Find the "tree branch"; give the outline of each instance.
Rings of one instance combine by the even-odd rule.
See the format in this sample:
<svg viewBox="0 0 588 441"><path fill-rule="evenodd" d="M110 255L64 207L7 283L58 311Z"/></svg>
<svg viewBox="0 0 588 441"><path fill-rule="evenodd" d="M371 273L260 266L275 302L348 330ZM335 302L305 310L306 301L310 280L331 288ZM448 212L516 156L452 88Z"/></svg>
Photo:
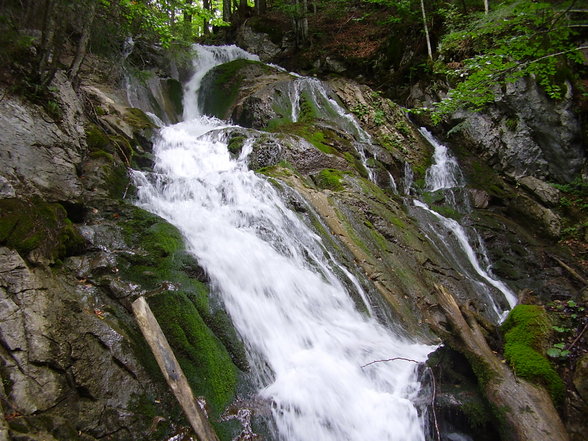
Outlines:
<svg viewBox="0 0 588 441"><path fill-rule="evenodd" d="M429 372L431 376L432 382L432 393L431 406L434 424L436 433L437 441L441 441L440 434L436 412L435 408L436 394L436 382L435 377L433 371L431 367L424 365ZM361 366L362 369L373 364L386 362L400 360L410 362L417 364L422 364L419 361L412 359L401 357L395 357L393 358L380 360L376 360Z"/></svg>

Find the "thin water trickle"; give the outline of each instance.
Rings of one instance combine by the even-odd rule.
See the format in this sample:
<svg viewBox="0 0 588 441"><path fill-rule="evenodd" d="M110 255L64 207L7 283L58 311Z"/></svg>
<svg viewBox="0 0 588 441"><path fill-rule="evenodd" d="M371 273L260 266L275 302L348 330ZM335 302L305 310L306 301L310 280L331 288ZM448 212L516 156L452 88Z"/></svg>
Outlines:
<svg viewBox="0 0 588 441"><path fill-rule="evenodd" d="M480 236L474 229L470 228L470 235L458 221L444 216L419 200L414 200L412 204L429 214L421 226L425 232L429 232L430 239L436 244L441 253L453 261L454 266L469 278L478 293L487 300L495 319L502 320L508 311L500 305L501 303L493 289L502 295L509 308L513 308L517 301L516 296L508 286L491 274L490 261L486 253L486 249ZM431 192L442 192L445 203L452 209L463 215L467 215L471 210L468 198L463 196L465 182L457 161L449 152L446 146L438 142L428 130L421 128L420 132L434 148L433 163L426 173L425 180L425 190ZM472 242L479 244L478 251L474 250ZM474 236L474 241L468 236Z"/></svg>
<svg viewBox="0 0 588 441"><path fill-rule="evenodd" d="M399 441L425 441L424 417L415 404L420 388L415 363L394 361L361 367L371 361L401 357L422 362L433 348L401 338L369 315L358 311L348 291L325 259L325 250L319 238L285 205L272 185L246 167L247 143L239 159L231 158L226 144L206 133L226 123L212 118L198 117L198 109L190 103L185 122L163 128L154 147L156 162L154 174L135 173L140 205L162 216L180 229L190 250L205 269L247 347L259 390L258 395L270 403L276 431L275 439L287 441L357 441L374 440ZM235 54L235 50L215 48L215 63L226 61ZM194 95L204 74L199 70L187 88L187 96ZM354 287L365 302L370 303L357 282Z"/></svg>

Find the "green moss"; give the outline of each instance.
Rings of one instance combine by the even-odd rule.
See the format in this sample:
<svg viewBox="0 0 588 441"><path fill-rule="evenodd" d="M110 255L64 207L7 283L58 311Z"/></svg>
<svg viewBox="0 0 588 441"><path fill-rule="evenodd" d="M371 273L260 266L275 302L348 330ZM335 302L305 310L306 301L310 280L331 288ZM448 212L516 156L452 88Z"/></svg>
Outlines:
<svg viewBox="0 0 588 441"><path fill-rule="evenodd" d="M237 381L236 370L227 351L211 330L207 327L195 306L184 292L179 291L173 292L169 291L147 299L195 393L205 395L212 409L214 418L218 417L233 398Z"/></svg>
<svg viewBox="0 0 588 441"><path fill-rule="evenodd" d="M550 334L550 322L543 307L535 305L517 305L511 312L501 327L505 340L504 354L506 359L512 367L517 376L545 386L550 393L555 403L561 402L565 391L565 385L544 354Z"/></svg>
<svg viewBox="0 0 588 441"><path fill-rule="evenodd" d="M90 158L97 159L105 159L109 162L114 162L114 156L110 153L103 150L95 150L97 151L93 151L89 154Z"/></svg>
<svg viewBox="0 0 588 441"><path fill-rule="evenodd" d="M238 136L233 136L229 139L228 148L229 152L235 155L237 155L240 153L246 139L248 139L244 136L242 135L236 135Z"/></svg>
<svg viewBox="0 0 588 441"><path fill-rule="evenodd" d="M165 84L168 96L171 104L172 110L176 115L183 115L183 89L182 84L178 81L171 78L167 79Z"/></svg>
<svg viewBox="0 0 588 441"><path fill-rule="evenodd" d="M112 153L112 147L111 142L108 136L101 128L94 124L91 123L86 125L85 129L86 139L89 151L93 152L96 151L104 151Z"/></svg>
<svg viewBox="0 0 588 441"><path fill-rule="evenodd" d="M117 199L122 199L127 192L130 186L130 182L127 167L119 163L116 165L104 165L103 169L106 177L105 179L106 187L111 197Z"/></svg>
<svg viewBox="0 0 588 441"><path fill-rule="evenodd" d="M82 249L85 242L67 217L67 213L64 207L57 203L48 203L38 199L27 201L16 199L2 199L0 203L0 243L16 250L24 257L34 250L50 262L54 263L64 257L75 253Z"/></svg>
<svg viewBox="0 0 588 441"><path fill-rule="evenodd" d="M507 342L514 342L527 345L538 351L544 352L551 332L551 326L546 313L543 307L535 305L521 305L516 306L509 314L507 318L501 326L501 330L505 335Z"/></svg>
<svg viewBox="0 0 588 441"><path fill-rule="evenodd" d="M248 367L243 347L227 316L221 311L211 312L206 284L189 275L201 272L195 260L186 253L180 231L159 217L137 207L127 207L124 214L125 221L121 225L126 241L140 251L123 257L127 263L119 265L121 273L126 279L138 284L144 289L153 291L148 301L196 395L204 395L213 409L213 417L217 418L234 395L237 379L237 369L232 359L244 370ZM164 281L174 286L175 290L161 289Z"/></svg>
<svg viewBox="0 0 588 441"><path fill-rule="evenodd" d="M125 114L123 118L133 129L152 129L156 127L155 125L149 118L141 109L135 108L127 108Z"/></svg>
<svg viewBox="0 0 588 441"><path fill-rule="evenodd" d="M242 59L238 59L218 66L213 69L204 77L202 90L208 90L208 94L203 97L202 107L205 113L223 119L230 117L228 113L236 99L240 88L243 81L247 78L247 74L244 70L246 67L255 66L265 72L271 71L271 68L257 61Z"/></svg>
<svg viewBox="0 0 588 441"><path fill-rule="evenodd" d="M343 180L343 174L340 170L332 169L323 169L316 175L315 180L316 185L320 188L327 189L335 191L340 191L344 189Z"/></svg>

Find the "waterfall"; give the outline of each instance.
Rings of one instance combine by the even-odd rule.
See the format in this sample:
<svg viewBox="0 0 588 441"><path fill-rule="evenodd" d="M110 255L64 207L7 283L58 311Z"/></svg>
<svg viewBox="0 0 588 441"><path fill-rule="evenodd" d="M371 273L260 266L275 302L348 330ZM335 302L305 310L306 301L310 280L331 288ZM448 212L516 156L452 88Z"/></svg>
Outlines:
<svg viewBox="0 0 588 441"><path fill-rule="evenodd" d="M237 57L252 57L231 47L205 48L198 49L198 69L186 87L185 121L162 129L154 144L155 164L153 173L134 172L139 205L165 218L182 232L189 250L206 270L213 290L219 295L247 348L259 396L271 404L275 439L287 441L358 441L375 440L398 441L425 441L425 414L417 404L420 388L415 361L422 362L433 348L396 335L373 317L357 310L348 290L335 275L337 265L330 267L320 238L286 206L270 183L247 168L247 156L251 149L251 142L246 142L238 159L231 158L227 144L209 131L228 125L223 121L199 115L196 96L204 70ZM359 283L352 283L361 298L368 301ZM391 361L363 366L376 360L395 359Z"/></svg>
<svg viewBox="0 0 588 441"><path fill-rule="evenodd" d="M354 140L354 144L360 160L366 171L370 180L375 183L375 174L371 167L368 165L366 153L367 147L372 144L372 137L363 129L354 116L341 106L335 99L331 97L325 86L320 80L311 78L300 77L290 83L289 96L292 103L292 109L291 116L293 122L298 122L300 115L300 100L305 99L310 100L311 104L323 114L328 116L329 122L342 132L351 135Z"/></svg>
<svg viewBox="0 0 588 441"><path fill-rule="evenodd" d="M427 215L423 217L418 216L422 228L429 239L453 264L469 281L474 292L480 295L481 299L485 299L492 312L490 316L499 321L507 315L507 310L513 307L517 301L516 296L508 286L491 274L490 263L482 239L474 228L467 229L456 220L447 217L432 209L421 200L414 200L413 204ZM468 214L471 210L464 186L464 180L458 162L449 152L447 147L437 141L430 132L421 127L420 132L434 148L433 163L426 172L425 179L425 190L432 193L441 192L443 200L450 208L461 214ZM477 253L471 243L479 244ZM503 299L497 299L497 294L501 295Z"/></svg>

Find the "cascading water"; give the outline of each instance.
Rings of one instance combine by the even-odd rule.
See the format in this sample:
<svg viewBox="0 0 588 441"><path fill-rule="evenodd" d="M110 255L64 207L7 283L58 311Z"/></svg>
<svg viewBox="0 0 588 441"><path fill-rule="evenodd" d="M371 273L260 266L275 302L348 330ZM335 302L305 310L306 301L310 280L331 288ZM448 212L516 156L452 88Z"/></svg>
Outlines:
<svg viewBox="0 0 588 441"><path fill-rule="evenodd" d="M425 218L417 217L425 233L441 252L453 262L455 268L465 275L471 284L474 291L482 295L492 310L492 317L499 320L505 317L507 310L513 307L517 303L516 296L509 287L491 274L489 262L484 245L479 247L477 252L471 244L473 242L483 245L483 241L474 229L467 230L457 220L446 217L432 209L420 200L413 200L414 206L418 208L425 214ZM457 162L449 153L447 147L438 142L427 129L421 128L421 132L434 148L434 164L427 170L425 180L425 190L432 193L441 192L444 201L451 209L466 215L471 210L467 196L464 191L464 180ZM496 297L501 294L502 299Z"/></svg>
<svg viewBox="0 0 588 441"><path fill-rule="evenodd" d="M323 114L328 116L328 120L344 133L350 134L355 141L354 143L357 152L370 180L375 183L375 175L373 170L368 164L366 153L367 148L372 142L371 136L365 131L362 128L352 114L348 113L336 100L329 96L329 94L323 83L317 79L300 77L298 79L290 83L290 87L289 96L292 103L292 112L291 116L293 122L298 122L300 115L300 103L302 99L310 100L312 104Z"/></svg>
<svg viewBox="0 0 588 441"><path fill-rule="evenodd" d="M200 69L186 88L185 121L162 129L154 147L156 165L153 174L135 173L140 205L164 217L182 231L188 247L208 273L213 289L218 293L247 347L261 397L271 403L276 439L288 441L363 441L370 440L425 441L425 416L416 405L420 388L415 363L406 360L423 361L433 347L410 342L394 334L374 318L358 312L346 289L324 259L324 250L320 240L282 201L272 185L247 168L247 157L252 143L246 142L238 159L231 158L226 144L214 130L226 124L216 119L200 116L195 104L199 81L212 66L244 55L231 48L200 48ZM399 357L394 361L361 367L373 361Z"/></svg>

